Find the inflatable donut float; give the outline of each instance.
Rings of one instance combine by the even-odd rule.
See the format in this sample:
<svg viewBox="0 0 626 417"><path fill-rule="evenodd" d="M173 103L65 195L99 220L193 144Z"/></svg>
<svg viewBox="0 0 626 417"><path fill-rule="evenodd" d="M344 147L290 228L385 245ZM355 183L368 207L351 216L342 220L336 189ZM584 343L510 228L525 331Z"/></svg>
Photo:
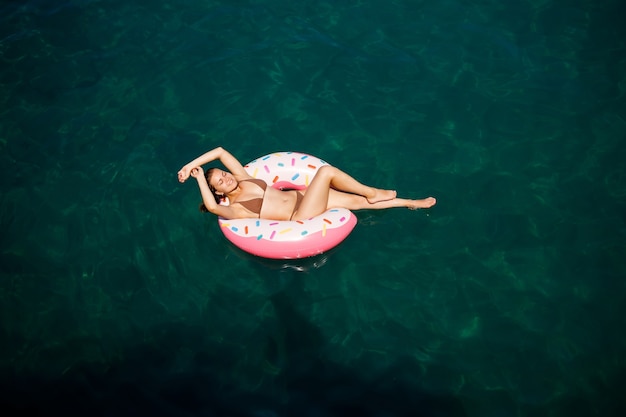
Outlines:
<svg viewBox="0 0 626 417"><path fill-rule="evenodd" d="M351 233L357 222L356 216L349 210L342 208L330 209L319 215L305 220L297 220L281 221L251 218L230 220L218 217L220 228L226 238L236 246L246 252L260 257L274 259L294 259L310 257L321 254L337 246ZM252 177L264 180L268 185L278 189L305 189L320 168L327 163L316 157L298 152L277 152L260 157L246 164L244 168Z"/></svg>

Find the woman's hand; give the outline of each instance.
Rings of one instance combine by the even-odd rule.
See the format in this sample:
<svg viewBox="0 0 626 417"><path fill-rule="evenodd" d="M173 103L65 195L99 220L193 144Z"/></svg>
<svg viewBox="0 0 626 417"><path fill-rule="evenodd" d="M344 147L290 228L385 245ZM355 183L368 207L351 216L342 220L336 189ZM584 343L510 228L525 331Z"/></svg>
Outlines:
<svg viewBox="0 0 626 417"><path fill-rule="evenodd" d="M180 183L183 183L189 178L191 169L190 169L188 165L185 165L178 173L178 179Z"/></svg>
<svg viewBox="0 0 626 417"><path fill-rule="evenodd" d="M204 172L202 167L199 167L189 168L189 165L185 165L178 173L178 178L179 182L184 183L186 179L188 179L190 176L194 178L198 178L198 177L203 175Z"/></svg>
<svg viewBox="0 0 626 417"><path fill-rule="evenodd" d="M197 178L203 177L204 172L202 167L196 167L192 169L191 168L191 173L187 175L189 176L190 175L194 178L199 179Z"/></svg>

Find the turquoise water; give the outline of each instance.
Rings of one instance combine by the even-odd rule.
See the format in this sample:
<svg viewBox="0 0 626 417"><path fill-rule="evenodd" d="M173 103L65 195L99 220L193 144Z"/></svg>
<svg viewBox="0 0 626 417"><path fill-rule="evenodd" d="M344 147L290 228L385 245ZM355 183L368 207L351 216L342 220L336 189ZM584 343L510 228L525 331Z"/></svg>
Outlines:
<svg viewBox="0 0 626 417"><path fill-rule="evenodd" d="M626 239L626 32L621 1L374 1L366 2L208 1L150 2L33 0L0 4L0 344L1 408L9 415L28 410L42 415L369 416L623 416L622 388L626 382ZM193 183L178 184L175 173L187 161L220 144L244 162L277 149L313 153L369 184L395 189L406 197L436 196L439 204L429 211L358 211L359 224L346 241L328 254L297 262L265 261L243 254L225 241L214 218L198 213L199 194Z"/></svg>

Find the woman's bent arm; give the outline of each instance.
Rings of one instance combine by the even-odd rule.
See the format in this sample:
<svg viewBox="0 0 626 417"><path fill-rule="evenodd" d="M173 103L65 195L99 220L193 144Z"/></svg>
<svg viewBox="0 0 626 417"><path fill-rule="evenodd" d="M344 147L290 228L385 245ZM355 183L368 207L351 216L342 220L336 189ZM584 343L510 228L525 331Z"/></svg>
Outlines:
<svg viewBox="0 0 626 417"><path fill-rule="evenodd" d="M184 182L189 176L193 168L199 167L205 164L219 159L222 164L237 178L242 179L248 178L249 176L239 161L230 153L221 147L218 147L210 151L209 151L193 160L184 166L178 173L178 178L180 182Z"/></svg>

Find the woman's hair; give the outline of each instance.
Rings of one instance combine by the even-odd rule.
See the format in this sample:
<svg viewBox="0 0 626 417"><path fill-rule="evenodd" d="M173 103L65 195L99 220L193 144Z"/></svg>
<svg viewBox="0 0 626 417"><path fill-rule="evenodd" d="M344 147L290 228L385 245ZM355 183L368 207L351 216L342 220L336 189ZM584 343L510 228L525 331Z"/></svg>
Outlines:
<svg viewBox="0 0 626 417"><path fill-rule="evenodd" d="M216 168L209 168L205 173L205 177L207 181L208 186L215 199L215 200L218 204L225 198L224 195L219 195L217 194L215 189L209 182L211 175L215 169ZM205 213L209 211L208 210L202 201L199 206L200 211Z"/></svg>

